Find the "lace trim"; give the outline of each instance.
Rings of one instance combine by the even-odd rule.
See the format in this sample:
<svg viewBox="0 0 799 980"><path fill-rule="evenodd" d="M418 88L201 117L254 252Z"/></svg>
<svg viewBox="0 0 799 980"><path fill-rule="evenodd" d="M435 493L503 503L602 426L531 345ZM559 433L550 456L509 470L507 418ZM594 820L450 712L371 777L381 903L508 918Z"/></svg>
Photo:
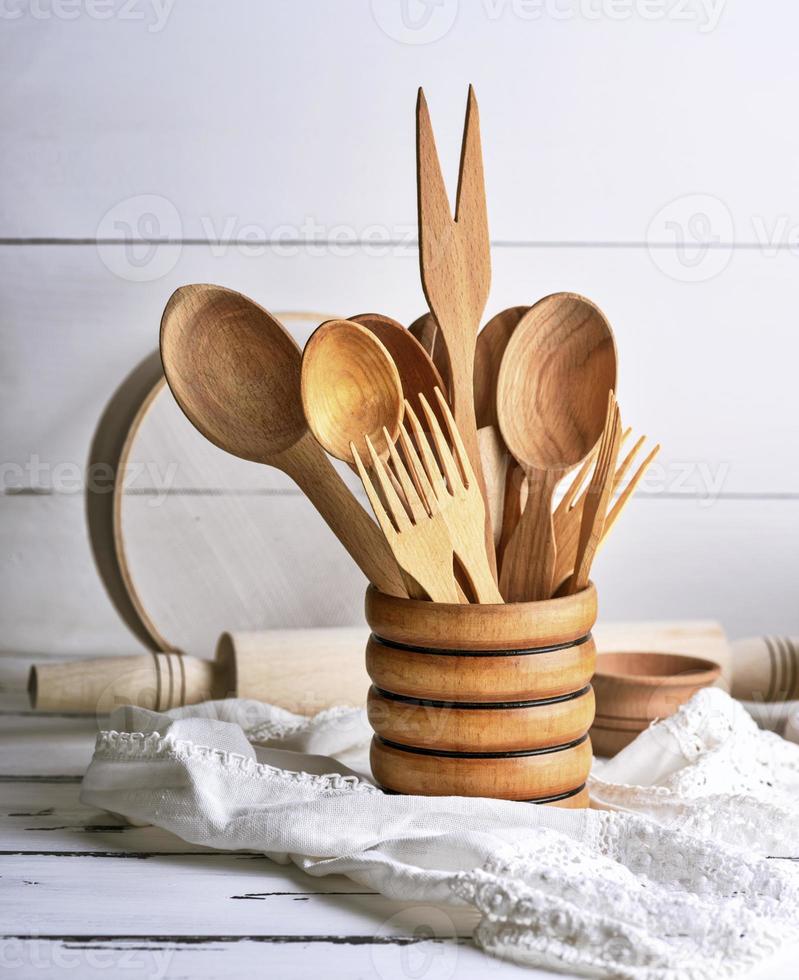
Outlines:
<svg viewBox="0 0 799 980"><path fill-rule="evenodd" d="M258 762L253 758L211 747L199 745L187 740L178 740L155 733L150 734L112 731L101 731L97 736L95 748L95 758L113 761L152 761L162 759L195 761L214 765L248 777L271 780L279 780L293 784L303 784L322 793L381 793L376 787L354 776L347 776L336 773L317 775L304 772L292 772Z"/></svg>
<svg viewBox="0 0 799 980"><path fill-rule="evenodd" d="M451 886L454 894L483 914L474 938L486 951L527 964L638 980L708 978L732 975L775 952L785 940L799 938L799 893L796 880L768 862L626 815L596 813L585 844L551 831L539 831L528 844L505 848L478 869L457 875Z"/></svg>
<svg viewBox="0 0 799 980"><path fill-rule="evenodd" d="M296 716L286 712L286 717L275 717L267 719L245 730L245 735L250 742L264 742L286 738L331 724L335 724L345 718L360 713L361 709L343 706L336 706L324 710L311 717Z"/></svg>

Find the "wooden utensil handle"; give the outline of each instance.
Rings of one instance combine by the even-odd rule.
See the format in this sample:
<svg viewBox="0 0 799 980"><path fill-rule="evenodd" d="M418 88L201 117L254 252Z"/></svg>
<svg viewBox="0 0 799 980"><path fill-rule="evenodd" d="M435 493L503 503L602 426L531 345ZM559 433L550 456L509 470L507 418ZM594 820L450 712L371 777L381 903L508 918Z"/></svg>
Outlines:
<svg viewBox="0 0 799 980"><path fill-rule="evenodd" d="M408 596L400 572L393 555L378 526L374 523L343 481L324 452L309 432L305 437L282 455L279 464L281 469L289 475L308 498L366 576L380 591L390 595L402 597Z"/></svg>
<svg viewBox="0 0 799 980"><path fill-rule="evenodd" d="M558 472L529 470L527 474L528 493L527 502L516 529L508 544L504 555L500 587L506 602L535 601L550 598L556 558L556 548L551 508L554 489L558 479Z"/></svg>
<svg viewBox="0 0 799 980"><path fill-rule="evenodd" d="M477 430L473 391L474 360L467 357L458 358L451 356L452 372L453 414L478 484L484 504L485 514L485 529L484 534L490 570L496 584L498 578L490 504L483 469Z"/></svg>

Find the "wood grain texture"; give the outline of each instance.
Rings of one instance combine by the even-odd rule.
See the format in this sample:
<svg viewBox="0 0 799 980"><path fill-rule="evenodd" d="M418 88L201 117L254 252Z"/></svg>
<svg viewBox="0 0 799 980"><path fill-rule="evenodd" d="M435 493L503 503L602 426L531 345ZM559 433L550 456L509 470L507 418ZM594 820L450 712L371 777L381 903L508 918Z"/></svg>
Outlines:
<svg viewBox="0 0 799 980"><path fill-rule="evenodd" d="M401 430L401 444L414 484L420 491L428 510L441 516L450 536L452 549L468 585L469 598L481 603L503 603L492 570L493 543L487 548L485 537L486 506L467 452L450 410L440 390L436 388L433 401L444 420L445 435L436 415L424 395L420 396L424 428L410 405L406 403L406 424L412 440Z"/></svg>
<svg viewBox="0 0 799 980"><path fill-rule="evenodd" d="M496 248L492 257L492 292L488 314L519 301L520 282L530 300L566 285L597 300L610 318L622 357L621 396L628 421L664 446L645 490L689 497L795 495L799 477L799 461L786 456L782 448L794 438L793 417L783 412L782 393L792 385L791 359L769 359L768 350L790 349L793 337L784 316L795 284L795 261L787 254L764 256L753 250L736 252L726 273L690 286L662 275L645 248L596 249L587 246ZM248 294L269 309L328 309L337 314L353 309L355 291L362 308L382 309L406 323L419 311L418 260L415 248L398 248L383 260L354 245L350 253L316 255L311 247L286 255L274 248L254 259L241 247L184 246L174 269L157 280L129 284L105 267L95 246L2 246L0 333L10 372L0 391L0 435L7 463L5 486L57 486L66 463L83 467L98 419L121 380L153 349L158 320L167 296L183 282L222 282ZM719 342L712 325L723 321L736 336L756 319L761 326L765 349L730 349L724 372L709 371ZM201 474L180 469L175 487L202 487ZM318 321L286 325L301 344ZM724 406L726 426L705 410L708 399ZM675 344L652 344L651 334L674 337ZM751 386L751 372L772 382L766 386ZM44 466L38 476L29 467L34 454ZM152 263L157 267L164 247L152 246ZM678 356L686 344L692 348L691 359ZM45 278L53 289L40 289ZM81 356L64 357L67 349Z"/></svg>
<svg viewBox="0 0 799 980"><path fill-rule="evenodd" d="M376 733L384 739L417 747L462 752L506 752L565 744L582 736L590 727L594 717L594 695L590 687L577 694L549 704L506 707L493 706L489 707L461 706L457 702L436 704L399 699L381 692L373 686L369 691L367 706L369 721Z"/></svg>
<svg viewBox="0 0 799 980"><path fill-rule="evenodd" d="M88 464L89 472L103 471L110 475L113 487L90 485L85 495L87 527L95 564L109 598L125 624L141 643L153 650L169 648L143 617L125 565L120 535L121 499L125 472L132 442L131 433L137 430L144 413L165 384L159 354L154 351L137 365L118 387L101 414L90 445Z"/></svg>
<svg viewBox="0 0 799 980"><path fill-rule="evenodd" d="M347 489L308 430L301 403L301 355L295 341L269 313L237 292L213 286L183 287L171 296L161 321L161 355L167 380L178 402L193 424L215 445L244 459L273 465L287 473L306 494L370 581L386 592L403 595L406 591L379 531Z"/></svg>
<svg viewBox="0 0 799 980"><path fill-rule="evenodd" d="M370 677L377 688L406 696L444 701L503 702L538 699L558 696L582 689L589 683L594 670L596 648L593 640L550 652L513 655L461 656L401 649L381 642L373 635L367 644L366 665Z"/></svg>
<svg viewBox="0 0 799 980"><path fill-rule="evenodd" d="M591 583L586 590L575 595L551 600L543 603L521 603L509 605L431 605L413 600L402 600L382 594L371 588L367 590L365 611L368 624L378 636L393 642L445 650L453 648L453 638L457 637L457 648L464 650L495 650L526 649L573 641L588 634L597 617L597 591Z"/></svg>
<svg viewBox="0 0 799 980"><path fill-rule="evenodd" d="M416 621L415 611L426 604L409 600L393 604L405 638L401 641L386 636L386 598L378 595L375 603L367 594L367 618L374 631L367 644L366 665L374 686L367 707L376 734L371 749L372 774L382 786L396 792L442 795L484 795L505 799L534 799L580 790L587 776L584 753L592 754L585 735L593 718L593 694L587 686L594 666L595 648L590 633L595 609L589 589L579 602L564 608L559 598L524 606L501 605L434 606ZM538 649L525 649L518 641L520 634L529 636L530 624L524 620L539 620L560 631ZM447 649L430 649L427 642L436 613L448 618ZM490 641L496 638L502 649L490 649ZM571 695L569 699L551 700L558 695Z"/></svg>
<svg viewBox="0 0 799 980"><path fill-rule="evenodd" d="M587 585L594 558L605 530L605 522L613 487L622 432L620 413L614 394L610 393L608 407L608 414L598 451L594 472L586 492L575 558L574 571L567 588L571 592L578 592Z"/></svg>
<svg viewBox="0 0 799 980"><path fill-rule="evenodd" d="M799 636L770 636L744 638L735 642L732 649L732 675L731 696L747 701L780 702L799 700Z"/></svg>
<svg viewBox="0 0 799 980"><path fill-rule="evenodd" d="M394 901L339 875L310 878L297 868L280 866L263 855L222 853L157 856L126 860L119 856L7 856L3 858L4 887L10 902L3 930L11 934L53 934L52 921L59 923L56 935L100 936L230 936L373 935L382 928L389 935L401 936L426 922L429 906ZM469 935L476 914L468 909L449 909L447 920L456 935ZM168 876L169 888L152 889L153 875ZM46 893L54 897L49 903L42 896ZM38 882L38 886L25 885L30 879ZM293 900L299 897L308 898L306 903Z"/></svg>
<svg viewBox="0 0 799 980"><path fill-rule="evenodd" d="M472 80L481 99L493 236L504 242L641 242L652 215L675 198L702 190L729 209L738 241L754 241L753 216L763 215L764 234L781 228L779 217L799 214L799 191L792 180L799 167L799 140L783 123L790 103L785 74L773 71L774 65L790 66L799 17L792 5L781 5L778 18L762 18L756 6L689 8L693 19L670 18L666 7L653 24L645 14L585 20L576 7L570 23L523 6L466 5L437 11L430 21L411 21L404 38L436 40L434 44L399 44L390 31L402 21L379 22L367 3L321 10L311 25L295 3L256 5L244 21L212 3L178 5L143 9L138 23L121 16L76 18L69 24L69 45L57 25L30 16L9 20L4 62L9 83L25 69L25 52L37 47L42 70L28 80L26 103L2 106L2 130L10 135L2 234L92 237L106 211L135 195L155 193L174 203L185 237L244 237L253 227L266 235L303 237L302 216L313 215L316 237L344 228L366 236L374 227L399 239L414 227L413 149L408 140L408 97L418 79L433 94L447 172L455 169L464 80ZM351 107L358 124L358 157L327 152L341 139L341 115L332 106ZM319 67L332 49L354 69L325 74L321 88ZM151 152L179 117L181 137L163 157ZM532 113L526 100L544 78L553 82ZM255 71L266 37L271 41L269 73ZM758 179L764 147L771 158L770 181ZM573 79L592 79L575 98ZM135 204L121 216L136 228ZM73 69L76 87L57 84ZM105 83L115 79L115 99L108 99ZM43 131L29 126L33 117L47 121ZM274 78L291 79L291 86L274 87ZM744 77L735 68L744 62L752 66ZM712 135L707 129L708 111L716 121Z"/></svg>
<svg viewBox="0 0 799 980"><path fill-rule="evenodd" d="M573 572L582 515L586 500L586 489L582 486L594 460L595 454L591 454L580 468L553 512L553 525L556 543L556 559L554 581L556 585L562 584ZM645 440L643 436L638 439L617 468L613 481L613 492L618 494L607 513L599 547L606 541L616 522L660 451L659 443L649 451L625 484L625 479ZM622 434L622 446L630 429Z"/></svg>
<svg viewBox="0 0 799 980"><path fill-rule="evenodd" d="M422 499L411 475L390 440L386 440L393 470L387 469L367 438L368 456L366 466L353 442L351 448L357 469L377 520L394 557L401 571L421 588L423 595L435 602L460 602L461 597L454 574L453 557L453 541L441 511L431 511ZM393 480L395 476L398 484L396 490Z"/></svg>
<svg viewBox="0 0 799 980"><path fill-rule="evenodd" d="M494 798L532 801L536 799L570 792L583 785L588 777L592 760L591 742L587 737L575 746L535 754L489 758L427 754L399 749L385 743L375 736L372 743L370 758L373 774L380 785L395 792L440 796L485 796Z"/></svg>
<svg viewBox="0 0 799 980"><path fill-rule="evenodd" d="M451 398L451 370L448 353L443 338L432 313L426 312L416 319L409 325L408 330L420 343L431 358L444 383L443 391Z"/></svg>
<svg viewBox="0 0 799 980"><path fill-rule="evenodd" d="M596 675L594 679L597 713L592 737L597 755L611 756L628 744L655 720L670 716L701 688L714 685L721 677L721 667L710 660L678 654L626 651L604 653L597 657Z"/></svg>
<svg viewBox="0 0 799 980"><path fill-rule="evenodd" d="M152 653L123 657L39 661L31 668L29 686L31 707L40 712L71 712L103 715L124 704L133 704L157 711L219 698L236 697L264 701L295 713L310 715L340 704L359 706L364 703L368 680L363 661L363 647L367 632L363 627L350 628L281 630L223 633L219 640L214 661L170 653Z"/></svg>
<svg viewBox="0 0 799 980"><path fill-rule="evenodd" d="M498 429L499 423L497 412L497 382L502 359L509 340L519 322L529 309L529 306L514 306L502 311L490 318L477 335L475 352L474 373L474 394L476 418L478 429L489 425Z"/></svg>
<svg viewBox="0 0 799 980"><path fill-rule="evenodd" d="M491 281L491 261L477 102L470 86L468 96L454 217L450 210L424 93L420 88L417 103L417 175L420 272L425 296L447 349L450 369L450 396L454 414L484 500L486 495L478 444L474 400L474 366L476 338L487 300ZM486 512L484 534L492 572L496 574L490 519Z"/></svg>
<svg viewBox="0 0 799 980"><path fill-rule="evenodd" d="M394 359L376 332L357 322L348 320L332 320L320 325L308 341L302 353L301 384L302 408L308 425L322 448L337 458L348 463L354 462L350 447L354 443L362 459L368 457L367 438L382 459L386 460L389 442L396 442L403 413L403 384Z"/></svg>
<svg viewBox="0 0 799 980"><path fill-rule="evenodd" d="M396 320L381 314L367 313L348 318L365 327L377 337L389 353L397 369L401 382L403 395L410 403L417 415L423 414L418 395L423 394L431 406L438 412L438 405L434 393L436 388L446 392L445 384L438 370L426 349L410 330L406 329Z"/></svg>
<svg viewBox="0 0 799 980"><path fill-rule="evenodd" d="M487 322L478 335L476 343L474 373L474 400L479 444L486 488L486 495L492 524L497 566L501 567L502 558L507 541L515 529L521 510L521 503L517 496L514 500L505 497L521 491L513 472L518 466L514 460L510 460L499 427L497 412L497 380L504 350L516 326L529 307L515 306L496 314ZM506 481L510 475L512 482L509 486Z"/></svg>
<svg viewBox="0 0 799 980"><path fill-rule="evenodd" d="M486 487L486 496L488 503L488 511L492 526L495 551L500 543L502 534L502 524L508 471L509 459L500 435L498 429L491 425L478 429L478 444Z"/></svg>
<svg viewBox="0 0 799 980"><path fill-rule="evenodd" d="M505 348L497 384L498 418L504 441L527 477L527 501L518 524L504 551L500 587L507 601L541 599L551 596L556 554L551 512L554 489L562 476L587 456L602 434L609 391L616 386L616 351L613 335L606 318L594 303L575 294L561 293L541 299L522 317Z"/></svg>

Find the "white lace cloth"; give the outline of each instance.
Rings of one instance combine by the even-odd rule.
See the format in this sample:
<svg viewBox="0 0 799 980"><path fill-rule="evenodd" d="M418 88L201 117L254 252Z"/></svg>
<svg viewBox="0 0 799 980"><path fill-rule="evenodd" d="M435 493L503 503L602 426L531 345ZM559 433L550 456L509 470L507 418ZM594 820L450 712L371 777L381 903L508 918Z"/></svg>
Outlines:
<svg viewBox="0 0 799 980"><path fill-rule="evenodd" d="M596 766L591 795L604 810L574 811L487 799L387 796L363 774L370 731L362 710L334 709L307 720L270 706L243 701L216 702L161 714L134 708L118 709L110 719L115 730L102 732L82 787L82 800L140 822L156 824L192 842L223 849L256 849L283 863L292 861L311 875L341 873L394 899L470 905L482 914L473 938L487 951L516 961L582 975L651 980L730 977L755 965L786 942L799 941L799 875L788 858L799 856L799 748L759 729L740 706L719 690L704 690L672 718L654 725L614 760Z"/></svg>

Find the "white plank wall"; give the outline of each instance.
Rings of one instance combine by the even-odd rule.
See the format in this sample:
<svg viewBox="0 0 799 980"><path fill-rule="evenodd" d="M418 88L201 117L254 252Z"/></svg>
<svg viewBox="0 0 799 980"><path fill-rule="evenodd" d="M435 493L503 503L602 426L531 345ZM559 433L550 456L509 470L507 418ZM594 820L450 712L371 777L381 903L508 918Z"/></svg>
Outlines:
<svg viewBox="0 0 799 980"><path fill-rule="evenodd" d="M545 978L480 954L469 940L474 918L468 913L387 901L341 878L312 879L253 854L213 854L152 827L134 827L78 803L79 782L103 718L33 714L24 687L30 662L70 655L124 654L139 648L106 597L91 558L82 493L90 441L98 417L122 379L156 347L160 314L170 293L183 282L210 281L241 290L272 310L382 311L408 323L424 310L416 250L414 111L417 85L425 85L449 187L454 191L466 86L474 82L480 103L493 249L493 287L488 314L567 288L598 301L614 325L620 353L620 399L626 423L664 445L659 462L596 565L602 615L609 619L717 619L732 638L754 632L799 633L795 585L799 536L796 285L799 274L799 131L791 122L799 79L795 53L799 8L786 0L439 0L267 0L8 0L0 5L0 507L0 962L8 976L250 977L258 973L295 980L323 971L326 978ZM126 501L126 527L136 536L136 560L158 551L167 602L178 604L190 585L197 605L235 581L181 580L179 519L204 529L214 499L253 532L244 547L263 549L262 626L345 624L361 620L363 581L316 515L282 477L241 464L219 483L205 447L178 454L168 432L153 459L178 458L167 492L145 472ZM792 977L795 953L752 976ZM233 535L213 558L235 563Z"/></svg>
<svg viewBox="0 0 799 980"><path fill-rule="evenodd" d="M799 473L795 384L799 134L785 123L796 78L792 46L799 20L795 6L775 0L663 3L660 15L646 15L642 5L565 4L447 0L436 6L356 0L347 4L192 0L51 4L18 2L0 20L2 195L0 209L0 436L3 494L0 498L1 647L15 652L128 653L137 647L104 596L91 562L80 495L81 475L96 418L120 380L156 343L160 310L177 284L210 280L242 290L271 309L382 310L408 322L424 309L416 259L413 118L416 85L426 86L448 180L453 189L466 83L475 83L481 105L495 271L489 313L563 288L584 292L604 307L616 331L621 359L620 395L626 422L664 444L659 465L615 533L597 571L605 616L616 618L718 617L731 635L798 630L793 576L799 531ZM359 574L299 498L262 498L259 520L275 523L268 558L282 569L272 589L265 581L264 625L357 621L362 613ZM338 587L335 603L321 578L302 580L297 555L279 529L299 515ZM201 476L179 468L171 492L184 495L204 487Z"/></svg>

